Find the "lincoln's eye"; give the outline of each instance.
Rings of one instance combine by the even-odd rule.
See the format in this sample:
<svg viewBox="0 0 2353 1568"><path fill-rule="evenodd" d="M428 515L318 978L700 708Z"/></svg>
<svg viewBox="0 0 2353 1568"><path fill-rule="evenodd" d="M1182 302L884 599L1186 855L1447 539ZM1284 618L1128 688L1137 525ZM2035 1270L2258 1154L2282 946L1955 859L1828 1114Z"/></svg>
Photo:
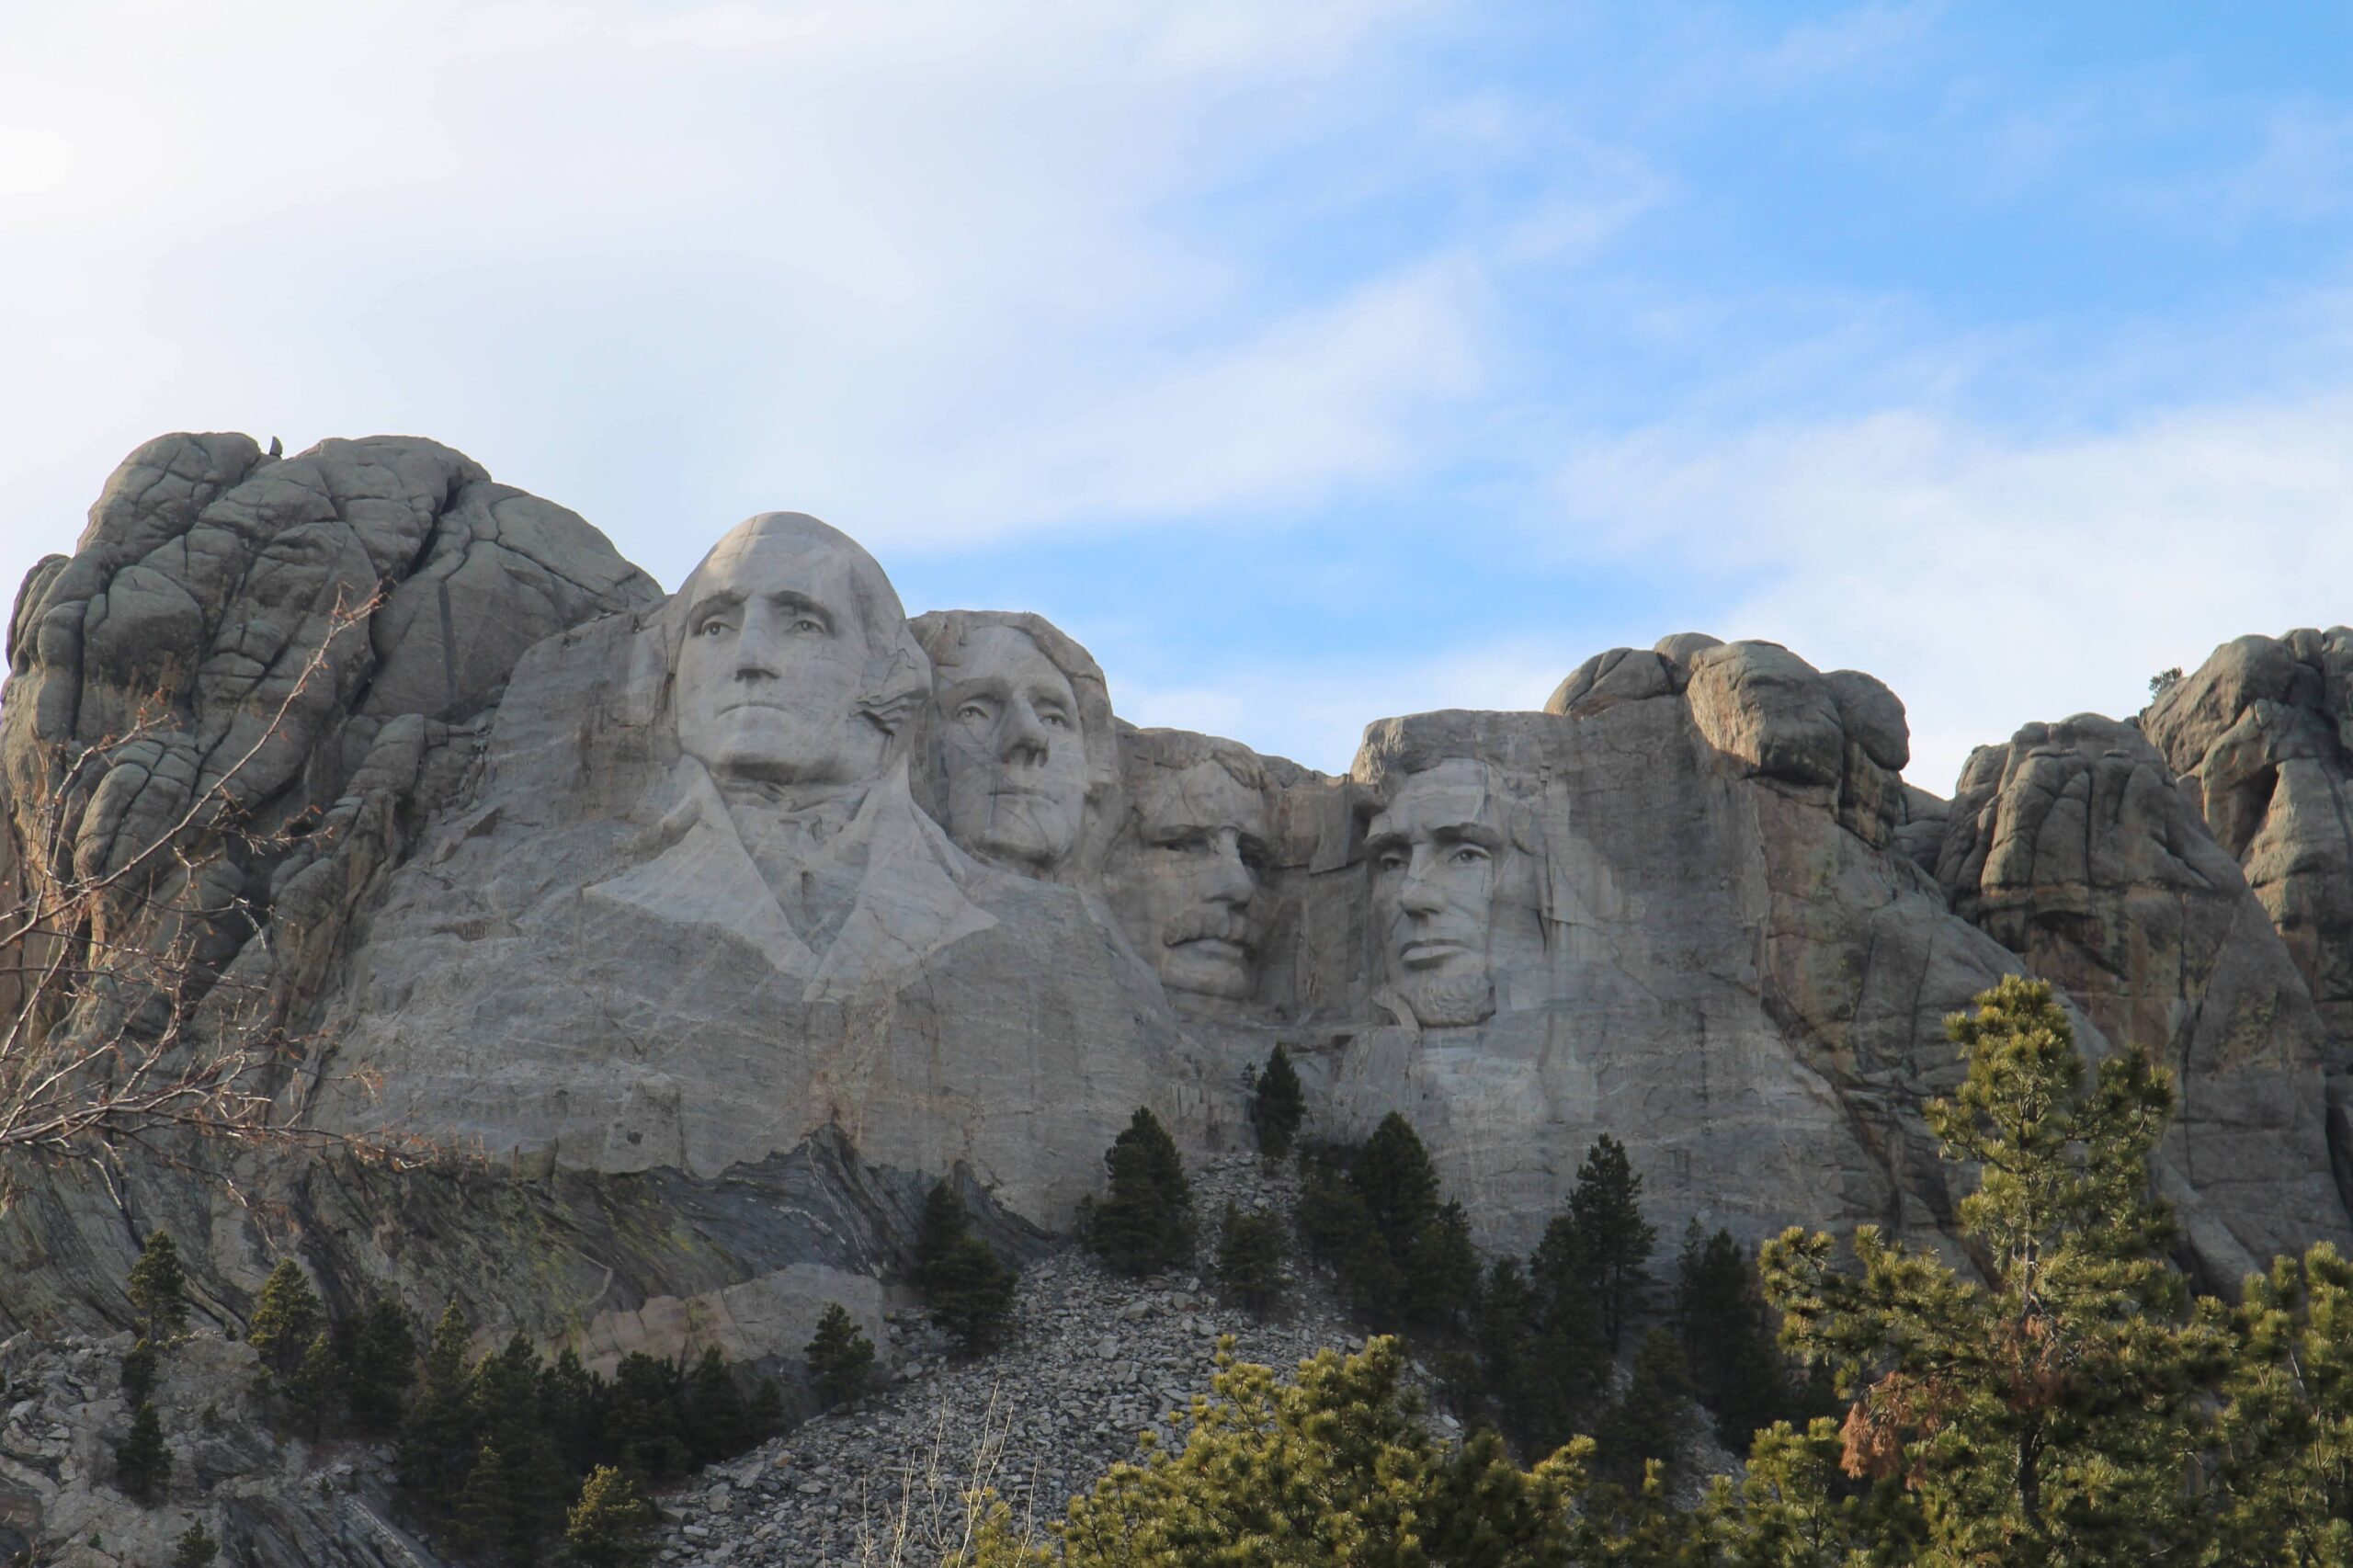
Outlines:
<svg viewBox="0 0 2353 1568"><path fill-rule="evenodd" d="M1395 852L1386 852L1378 857L1375 863L1378 869L1386 873L1393 873L1403 870L1407 863L1407 857Z"/></svg>
<svg viewBox="0 0 2353 1568"><path fill-rule="evenodd" d="M1465 866L1478 865L1486 861L1491 858L1485 849L1472 845L1463 845L1456 847L1450 858L1454 864Z"/></svg>
<svg viewBox="0 0 2353 1568"><path fill-rule="evenodd" d="M1040 722L1045 726L1060 730L1067 730L1071 728L1071 723L1067 717L1057 711L1049 710L1041 711L1038 715Z"/></svg>

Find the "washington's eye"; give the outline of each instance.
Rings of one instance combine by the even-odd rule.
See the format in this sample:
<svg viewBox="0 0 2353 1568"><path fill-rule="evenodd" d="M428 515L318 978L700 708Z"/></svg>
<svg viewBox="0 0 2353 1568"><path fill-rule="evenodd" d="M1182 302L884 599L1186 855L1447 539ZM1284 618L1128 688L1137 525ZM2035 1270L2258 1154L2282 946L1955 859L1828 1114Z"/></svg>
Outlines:
<svg viewBox="0 0 2353 1568"><path fill-rule="evenodd" d="M795 619L791 629L798 633L824 633L826 630L824 623L815 618L804 616Z"/></svg>
<svg viewBox="0 0 2353 1568"><path fill-rule="evenodd" d="M712 617L700 624L697 629L697 636L709 638L722 635L729 629L725 618Z"/></svg>

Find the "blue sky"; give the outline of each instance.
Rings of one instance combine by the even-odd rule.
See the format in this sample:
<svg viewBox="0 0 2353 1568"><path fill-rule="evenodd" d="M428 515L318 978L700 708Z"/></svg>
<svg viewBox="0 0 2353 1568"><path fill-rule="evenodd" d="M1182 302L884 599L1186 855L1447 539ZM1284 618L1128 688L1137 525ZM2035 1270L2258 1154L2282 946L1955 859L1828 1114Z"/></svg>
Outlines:
<svg viewBox="0 0 2353 1568"><path fill-rule="evenodd" d="M1367 720L1429 706L1531 707L1589 653L1691 629L1780 640L1818 664L1879 673L1911 706L1916 784L1946 793L1967 750L2032 720L2138 708L2148 675L2242 632L2353 619L2353 11L2335 7L1285 4L412 4L75 6L0 13L0 572L68 545L108 469L136 442L170 428L243 428L297 449L329 434L425 433L586 516L669 586L728 522L768 506L815 510L869 543L910 606L1038 608L1094 649L1128 718L1211 729L1337 771Z"/></svg>

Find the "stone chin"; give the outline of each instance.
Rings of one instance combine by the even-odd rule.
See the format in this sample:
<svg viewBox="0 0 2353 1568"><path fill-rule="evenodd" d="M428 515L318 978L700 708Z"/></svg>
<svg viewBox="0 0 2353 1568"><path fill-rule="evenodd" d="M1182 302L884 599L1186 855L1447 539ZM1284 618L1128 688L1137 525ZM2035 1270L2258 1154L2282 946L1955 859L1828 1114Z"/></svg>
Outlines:
<svg viewBox="0 0 2353 1568"><path fill-rule="evenodd" d="M1211 938L1200 938L1164 947L1158 970L1165 990L1222 1000L1246 1001L1255 994L1255 949L1236 943Z"/></svg>
<svg viewBox="0 0 2353 1568"><path fill-rule="evenodd" d="M1074 798L1030 790L997 790L989 796L978 825L968 825L974 812L956 810L951 801L949 830L964 848L986 860L1041 875L1057 870L1074 850L1080 835L1085 806L1083 793Z"/></svg>
<svg viewBox="0 0 2353 1568"><path fill-rule="evenodd" d="M1493 977L1483 970L1473 973L1449 975L1432 973L1408 976L1395 983L1395 994L1418 1025L1426 1029L1472 1027L1485 1021L1497 1011Z"/></svg>

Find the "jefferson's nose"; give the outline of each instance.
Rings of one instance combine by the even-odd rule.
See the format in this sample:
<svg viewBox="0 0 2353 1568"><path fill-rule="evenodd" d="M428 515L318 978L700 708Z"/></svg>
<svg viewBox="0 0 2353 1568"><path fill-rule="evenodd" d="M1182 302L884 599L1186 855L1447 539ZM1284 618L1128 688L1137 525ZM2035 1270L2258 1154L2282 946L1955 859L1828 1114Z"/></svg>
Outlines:
<svg viewBox="0 0 2353 1568"><path fill-rule="evenodd" d="M1007 705L1002 726L1001 759L1007 763L1043 764L1048 758L1051 738L1040 723L1035 711L1027 702L1017 700Z"/></svg>

